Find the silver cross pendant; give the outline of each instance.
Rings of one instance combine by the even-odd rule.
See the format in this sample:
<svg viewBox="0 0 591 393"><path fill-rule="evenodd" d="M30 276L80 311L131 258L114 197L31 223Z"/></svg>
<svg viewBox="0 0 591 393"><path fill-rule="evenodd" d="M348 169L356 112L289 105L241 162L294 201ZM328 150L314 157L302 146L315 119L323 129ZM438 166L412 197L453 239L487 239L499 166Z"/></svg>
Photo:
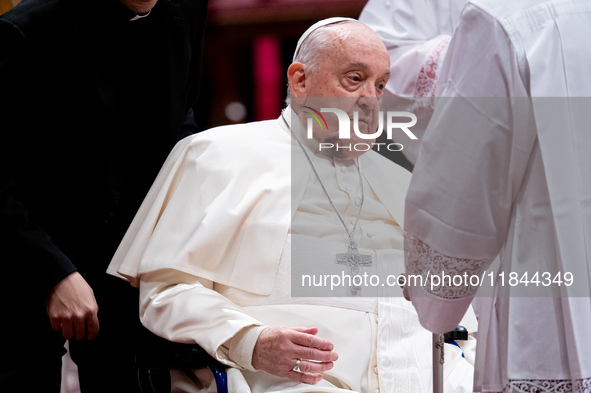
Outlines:
<svg viewBox="0 0 591 393"><path fill-rule="evenodd" d="M354 284L354 277L359 275L359 271L361 266L365 267L372 265L372 255L359 254L358 247L351 235L348 245L348 250L346 253L342 253L336 254L336 263L339 264L347 265L349 268L351 279L351 291L360 291L362 286Z"/></svg>

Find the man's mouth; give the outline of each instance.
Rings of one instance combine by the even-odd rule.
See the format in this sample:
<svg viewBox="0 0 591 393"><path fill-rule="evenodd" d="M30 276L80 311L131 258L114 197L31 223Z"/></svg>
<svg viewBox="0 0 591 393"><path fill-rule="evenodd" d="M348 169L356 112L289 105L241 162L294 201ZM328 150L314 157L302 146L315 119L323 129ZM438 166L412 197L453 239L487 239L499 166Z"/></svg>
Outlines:
<svg viewBox="0 0 591 393"><path fill-rule="evenodd" d="M365 133L369 133L369 119L367 118L359 118L357 122L358 128L359 131Z"/></svg>

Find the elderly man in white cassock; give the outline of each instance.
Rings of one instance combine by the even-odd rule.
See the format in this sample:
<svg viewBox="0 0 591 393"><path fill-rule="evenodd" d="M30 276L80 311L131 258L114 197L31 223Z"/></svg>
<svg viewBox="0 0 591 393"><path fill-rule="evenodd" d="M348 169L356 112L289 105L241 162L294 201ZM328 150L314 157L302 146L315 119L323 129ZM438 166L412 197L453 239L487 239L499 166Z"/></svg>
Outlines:
<svg viewBox="0 0 591 393"><path fill-rule="evenodd" d="M399 223L403 222L403 203L411 174L370 149L379 126L379 101L389 77L390 61L386 47L368 27L352 19L333 18L316 23L301 38L288 73L290 104L277 120L222 127L202 132L181 141L171 153L109 267L109 273L122 277L140 289L141 322L154 333L173 341L198 344L227 366L231 392L429 392L431 388L431 334L421 327L412 304L400 296L377 296L382 284L343 280L347 277L403 272L403 239ZM474 339L462 343L465 359L459 346L446 345L445 379L447 392L471 392ZM210 391L216 384L173 375L174 391ZM322 108L336 108L350 120L350 139L340 136L337 112L321 112ZM333 281L312 285L301 280L305 276L344 278L338 286ZM476 332L476 323L471 308L462 323L470 332ZM391 292L382 292L391 295L401 291L396 282L389 282Z"/></svg>

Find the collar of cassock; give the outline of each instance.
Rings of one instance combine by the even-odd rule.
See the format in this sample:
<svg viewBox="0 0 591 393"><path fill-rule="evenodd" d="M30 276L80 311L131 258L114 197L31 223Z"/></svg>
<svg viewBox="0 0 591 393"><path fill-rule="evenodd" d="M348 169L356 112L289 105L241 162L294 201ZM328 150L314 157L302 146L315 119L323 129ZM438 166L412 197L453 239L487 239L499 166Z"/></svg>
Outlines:
<svg viewBox="0 0 591 393"><path fill-rule="evenodd" d="M132 22L141 19L142 19L150 15L151 11L150 9L147 13L136 13L134 17L129 20Z"/></svg>

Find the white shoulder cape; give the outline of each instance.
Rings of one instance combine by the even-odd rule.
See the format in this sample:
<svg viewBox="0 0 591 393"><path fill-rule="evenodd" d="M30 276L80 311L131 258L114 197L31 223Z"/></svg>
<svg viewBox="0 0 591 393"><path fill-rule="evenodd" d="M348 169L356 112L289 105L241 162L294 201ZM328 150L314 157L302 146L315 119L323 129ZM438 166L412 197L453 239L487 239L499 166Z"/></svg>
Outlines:
<svg viewBox="0 0 591 393"><path fill-rule="evenodd" d="M280 257L292 218L303 195L311 170L305 163L297 144L293 143L287 127L281 119L215 128L186 138L178 143L170 154L116 252L107 272L124 279L137 287L142 274L164 269L174 269L239 289L262 295L269 294L273 286ZM403 204L411 173L371 150L360 157L363 174L373 190L397 222L403 223ZM293 160L298 160L297 168L292 169ZM287 109L284 113L289 120L291 110Z"/></svg>

